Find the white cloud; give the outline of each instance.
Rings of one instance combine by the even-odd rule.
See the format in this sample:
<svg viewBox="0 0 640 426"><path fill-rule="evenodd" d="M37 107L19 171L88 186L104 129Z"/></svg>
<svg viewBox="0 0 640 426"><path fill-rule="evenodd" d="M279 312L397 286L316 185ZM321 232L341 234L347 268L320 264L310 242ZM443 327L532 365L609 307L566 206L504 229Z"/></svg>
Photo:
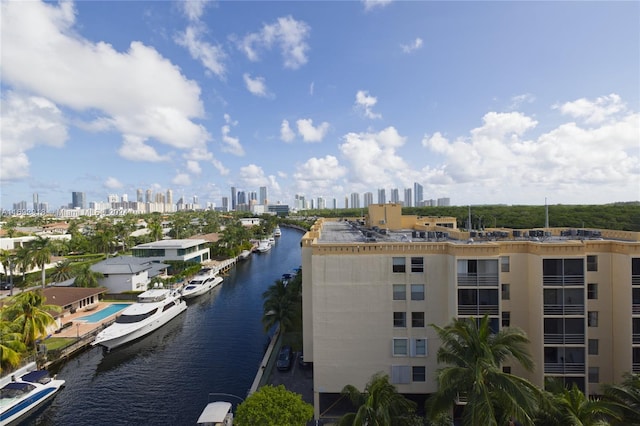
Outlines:
<svg viewBox="0 0 640 426"><path fill-rule="evenodd" d="M315 84L316 83L312 82L309 87L309 93L312 97L314 94L314 88Z"/></svg>
<svg viewBox="0 0 640 426"><path fill-rule="evenodd" d="M305 142L320 142L324 139L330 127L329 123L325 122L322 123L316 127L313 126L313 119L300 119L296 121L298 132L302 137Z"/></svg>
<svg viewBox="0 0 640 426"><path fill-rule="evenodd" d="M263 169L259 166L255 164L251 164L240 168L239 177L240 181L242 185L248 188L256 188L262 186L267 186L269 182L268 176L265 176Z"/></svg>
<svg viewBox="0 0 640 426"><path fill-rule="evenodd" d="M259 32L246 35L239 44L240 49L244 52L249 60L254 61L259 61L259 51L266 49L271 49L275 44L280 48L284 61L285 68L296 69L308 62L307 53L309 49L307 42L310 32L310 27L303 21L297 21L291 16L279 17L276 22L272 24L265 24Z"/></svg>
<svg viewBox="0 0 640 426"><path fill-rule="evenodd" d="M17 87L48 100L57 106L63 106L79 112L92 111L96 117L91 125L97 132L107 129L121 133L126 143L118 150L126 158L138 161L160 161L154 149L143 143L148 139L182 149L204 146L211 137L205 128L193 121L204 116L199 86L181 74L180 69L158 53L155 49L140 42L132 42L126 52L118 52L110 45L103 42L96 43L80 37L75 30L75 10L72 2L51 3L31 2L2 2L1 27L3 57L13 58L2 63L2 79L6 85ZM25 31L25 28L38 28L38 31ZM142 151L153 155L139 156Z"/></svg>
<svg viewBox="0 0 640 426"><path fill-rule="evenodd" d="M610 95L597 98L593 101L583 98L557 106L562 113L576 118L583 119L588 124L598 124L606 121L617 114L626 111L626 106L618 94L610 94Z"/></svg>
<svg viewBox="0 0 640 426"><path fill-rule="evenodd" d="M411 43L407 45L401 44L400 46L403 52L406 53L410 53L421 48L423 45L423 41L422 39L418 37Z"/></svg>
<svg viewBox="0 0 640 426"><path fill-rule="evenodd" d="M228 114L224 114L224 117L226 124L222 126L221 130L223 143L222 150L223 152L227 152L237 156L243 156L245 152L238 138L230 136L231 126L236 126L238 121L232 121Z"/></svg>
<svg viewBox="0 0 640 426"><path fill-rule="evenodd" d="M109 189L118 189L123 187L123 185L117 178L113 177L108 177L106 181L104 183L104 187L108 188Z"/></svg>
<svg viewBox="0 0 640 426"><path fill-rule="evenodd" d="M532 94L528 93L524 93L524 94L517 95L512 97L511 99L511 103L508 108L510 110L516 110L522 105L526 103L531 103L535 102L535 96Z"/></svg>
<svg viewBox="0 0 640 426"><path fill-rule="evenodd" d="M285 142L292 142L295 138L295 133L290 127L288 120L283 120L281 124L280 133L280 139Z"/></svg>
<svg viewBox="0 0 640 426"><path fill-rule="evenodd" d="M339 164L338 159L334 156L328 155L322 158L311 158L303 164L296 167L293 177L296 181L296 186L303 191L314 191L317 193L328 192L335 182L344 177L347 173L347 169Z"/></svg>
<svg viewBox="0 0 640 426"><path fill-rule="evenodd" d="M382 8L388 5L393 1L391 0L361 0L364 5L366 11L369 11L375 8Z"/></svg>
<svg viewBox="0 0 640 426"><path fill-rule="evenodd" d="M26 152L39 146L63 147L68 137L67 127L61 111L55 104L44 98L35 96L29 96L11 91L4 93L0 101L2 113L2 134L0 146L0 161L1 165L0 176L0 181L20 179L29 176L29 160Z"/></svg>
<svg viewBox="0 0 640 426"><path fill-rule="evenodd" d="M349 163L349 167L352 182L366 184L370 187L382 187L390 182L397 181L401 175L409 169L408 165L395 151L406 143L406 138L400 135L394 127L389 127L377 133L349 133L343 136L343 143L338 147Z"/></svg>
<svg viewBox="0 0 640 426"><path fill-rule="evenodd" d="M219 77L224 78L226 72L225 61L227 56L223 49L220 45L214 45L202 40L202 24L188 25L184 32L178 33L175 38L175 42L179 45L186 48L193 59L200 61L205 68ZM184 3L190 3L190 0Z"/></svg>
<svg viewBox="0 0 640 426"><path fill-rule="evenodd" d="M172 182L174 185L186 187L191 185L191 179L189 175L185 173L180 173L178 172L172 180Z"/></svg>
<svg viewBox="0 0 640 426"><path fill-rule="evenodd" d="M178 2L178 6L182 7L184 13L190 21L198 21L202 17L205 8L212 0L189 0L187 1L182 1Z"/></svg>
<svg viewBox="0 0 640 426"><path fill-rule="evenodd" d="M186 167L189 172L193 174L201 174L202 170L198 161L191 160L187 160Z"/></svg>
<svg viewBox="0 0 640 426"><path fill-rule="evenodd" d="M262 77L251 78L250 74L246 73L242 75L247 89L247 90L254 95L262 97L266 97L270 96L267 88L265 83L265 79Z"/></svg>
<svg viewBox="0 0 640 426"><path fill-rule="evenodd" d="M369 95L368 91L359 90L356 95L355 108L363 113L365 117L372 119L377 119L382 118L382 115L378 113L373 113L372 108L377 104L377 98L373 96Z"/></svg>
<svg viewBox="0 0 640 426"><path fill-rule="evenodd" d="M162 162L170 160L169 156L163 156L157 153L156 149L146 144L146 140L140 137L132 135L123 135L123 143L118 151L119 155L126 159L133 161Z"/></svg>

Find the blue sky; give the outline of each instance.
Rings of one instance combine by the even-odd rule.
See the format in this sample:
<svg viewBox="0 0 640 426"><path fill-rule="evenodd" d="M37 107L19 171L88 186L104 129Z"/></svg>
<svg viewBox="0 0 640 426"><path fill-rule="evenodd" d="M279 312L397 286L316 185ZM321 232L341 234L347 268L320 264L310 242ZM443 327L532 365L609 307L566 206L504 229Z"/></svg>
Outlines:
<svg viewBox="0 0 640 426"><path fill-rule="evenodd" d="M378 191L398 188L403 199L403 190L420 182L426 199L449 197L452 205L485 204L550 204L592 204L640 200L640 2L443 2L349 1L337 2L159 1L1 2L1 203L4 210L24 199L30 204L34 192L53 209L71 203L71 191L85 191L88 201L106 201L108 193L135 197L136 189L173 190L176 198L198 196L201 204L211 202L219 206L232 187L250 192L267 185L271 202L292 203L294 196L336 198L341 207L347 194Z"/></svg>

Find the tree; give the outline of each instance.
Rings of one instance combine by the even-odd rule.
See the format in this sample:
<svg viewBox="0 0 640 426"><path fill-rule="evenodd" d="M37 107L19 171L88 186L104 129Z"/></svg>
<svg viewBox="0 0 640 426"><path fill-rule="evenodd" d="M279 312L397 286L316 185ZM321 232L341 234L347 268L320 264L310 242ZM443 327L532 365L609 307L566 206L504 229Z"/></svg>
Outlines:
<svg viewBox="0 0 640 426"><path fill-rule="evenodd" d="M339 421L339 426L372 426L403 425L411 421L417 405L398 393L394 385L390 383L388 375L381 373L373 375L362 392L352 385L347 385L342 389L342 394L348 397L357 408L357 412L344 414Z"/></svg>
<svg viewBox="0 0 640 426"><path fill-rule="evenodd" d="M37 340L47 335L47 328L56 322L50 312L58 312L62 309L56 305L45 305L46 300L41 291L32 291L24 292L14 297L10 304L6 306L6 319L16 324L22 335L23 343L28 346L34 345Z"/></svg>
<svg viewBox="0 0 640 426"><path fill-rule="evenodd" d="M42 288L45 288L46 282L46 272L45 268L46 264L51 261L52 251L53 248L51 242L48 238L44 238L38 235L31 246L33 251L32 256L33 263L35 263L41 270L41 280Z"/></svg>
<svg viewBox="0 0 640 426"><path fill-rule="evenodd" d="M640 424L640 374L631 374L627 373L622 383L617 385L608 384L603 386L604 395L606 399L618 404L622 416L619 424Z"/></svg>
<svg viewBox="0 0 640 426"><path fill-rule="evenodd" d="M9 281L11 286L10 295L13 296L13 274L17 261L16 254L11 251L7 250L0 250L0 261L3 267L4 271L9 273Z"/></svg>
<svg viewBox="0 0 640 426"><path fill-rule="evenodd" d="M89 288L98 287L99 283L99 279L103 277L104 274L91 270L89 263L81 266L76 277L73 284L77 287L82 287Z"/></svg>
<svg viewBox="0 0 640 426"><path fill-rule="evenodd" d="M62 282L71 279L73 276L73 270L72 263L69 259L65 259L57 263L53 272L51 275L51 279L55 282Z"/></svg>
<svg viewBox="0 0 640 426"><path fill-rule="evenodd" d="M283 333L294 325L298 312L298 305L297 301L299 296L289 289L282 280L278 280L264 292L262 296L264 300L262 321L265 331L267 331L277 324L279 324L281 333Z"/></svg>
<svg viewBox="0 0 640 426"><path fill-rule="evenodd" d="M454 319L452 324L442 327L432 325L442 342L437 354L437 361L446 365L437 371L438 390L427 402L428 418L434 419L449 411L457 398L466 397L467 403L463 409L462 420L465 425L506 425L512 417L524 425L534 425L533 419L542 399L541 391L525 379L502 371L502 364L508 359L514 359L530 372L533 368L533 363L527 348L529 341L525 334L517 328L505 328L496 333L492 332L489 325L489 319L486 315L481 319Z"/></svg>
<svg viewBox="0 0 640 426"><path fill-rule="evenodd" d="M161 240L163 236L163 232L161 224L157 221L152 221L154 222L149 222L148 227L149 233L153 241L157 241Z"/></svg>
<svg viewBox="0 0 640 426"><path fill-rule="evenodd" d="M276 386L266 385L259 389L238 406L234 422L239 426L251 426L255 425L268 426L304 426L313 416L314 411L312 405L303 401L301 395L295 393L287 390L283 385Z"/></svg>
<svg viewBox="0 0 640 426"><path fill-rule="evenodd" d="M22 275L22 284L26 283L26 274L33 265L33 259L31 250L25 246L20 246L17 250L15 255L16 263L20 270Z"/></svg>
<svg viewBox="0 0 640 426"><path fill-rule="evenodd" d="M14 367L20 364L21 354L26 350L26 346L22 341L22 335L15 330L15 325L11 322L2 318L0 314L0 374L5 367Z"/></svg>
<svg viewBox="0 0 640 426"><path fill-rule="evenodd" d="M551 403L550 407L542 412L536 424L541 426L550 425L587 426L602 426L609 425L611 420L620 420L619 408L617 404L597 397L587 397L578 387L575 383L569 388L564 387L559 382L551 381L548 384L551 391L548 396Z"/></svg>

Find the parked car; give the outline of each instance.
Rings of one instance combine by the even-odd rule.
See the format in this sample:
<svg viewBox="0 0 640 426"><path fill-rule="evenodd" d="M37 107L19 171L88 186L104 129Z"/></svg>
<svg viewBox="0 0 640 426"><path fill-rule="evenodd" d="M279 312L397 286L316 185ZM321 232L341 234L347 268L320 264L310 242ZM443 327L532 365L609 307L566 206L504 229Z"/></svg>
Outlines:
<svg viewBox="0 0 640 426"><path fill-rule="evenodd" d="M0 284L0 290L10 290L11 288L11 283L7 282L3 282L1 283Z"/></svg>
<svg viewBox="0 0 640 426"><path fill-rule="evenodd" d="M281 347L279 352L278 357L276 364L277 369L283 371L291 369L293 354L292 349L289 345L285 345Z"/></svg>

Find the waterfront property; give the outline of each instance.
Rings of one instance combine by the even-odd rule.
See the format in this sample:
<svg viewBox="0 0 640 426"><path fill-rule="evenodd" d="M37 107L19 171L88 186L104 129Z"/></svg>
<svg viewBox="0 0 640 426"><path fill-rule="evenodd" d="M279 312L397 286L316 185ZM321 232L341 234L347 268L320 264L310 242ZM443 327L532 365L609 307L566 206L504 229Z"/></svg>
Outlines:
<svg viewBox="0 0 640 426"><path fill-rule="evenodd" d="M108 289L109 293L121 293L127 291L142 291L146 290L152 278L159 276L166 276L169 265L160 262L155 259L151 258L128 256L118 256L106 259L91 266L92 271L101 273L103 275L99 280L100 284Z"/></svg>
<svg viewBox="0 0 640 426"><path fill-rule="evenodd" d="M62 311L52 313L57 322L52 328L57 329L62 326L68 316L82 310L94 310L98 305L100 295L106 293L107 289L102 287L96 288L61 287L46 287L42 292L47 304L55 305L60 307Z"/></svg>
<svg viewBox="0 0 640 426"><path fill-rule="evenodd" d="M455 218L433 218L402 215L398 204L370 205L366 220L319 219L302 240L303 307L303 336L305 361L313 362L314 402L317 417L328 406L323 402L338 394L347 383L362 389L372 374L381 371L388 374L400 393L425 396L436 391L437 351L440 343L430 324L446 325L455 317L472 318L488 315L493 329L516 326L524 330L532 342L530 348L536 367L531 374L514 365L503 365L504 370L525 377L540 387L546 378L557 378L568 385L575 383L588 394L601 394L601 384L619 382L625 372L640 372L640 233L604 230L544 228L523 230L497 229L462 231L456 228Z"/></svg>
<svg viewBox="0 0 640 426"><path fill-rule="evenodd" d="M169 240L162 240L138 245L132 248L132 252L133 256L138 257L150 258L154 261L161 261L175 260L189 262L204 262L210 259L210 252L206 245L207 241L203 239L173 239Z"/></svg>
<svg viewBox="0 0 640 426"><path fill-rule="evenodd" d="M115 314L119 312L129 306L131 304L125 303L114 303L92 314L80 317L75 320L78 321L82 321L88 323L98 323L102 321L110 316Z"/></svg>

